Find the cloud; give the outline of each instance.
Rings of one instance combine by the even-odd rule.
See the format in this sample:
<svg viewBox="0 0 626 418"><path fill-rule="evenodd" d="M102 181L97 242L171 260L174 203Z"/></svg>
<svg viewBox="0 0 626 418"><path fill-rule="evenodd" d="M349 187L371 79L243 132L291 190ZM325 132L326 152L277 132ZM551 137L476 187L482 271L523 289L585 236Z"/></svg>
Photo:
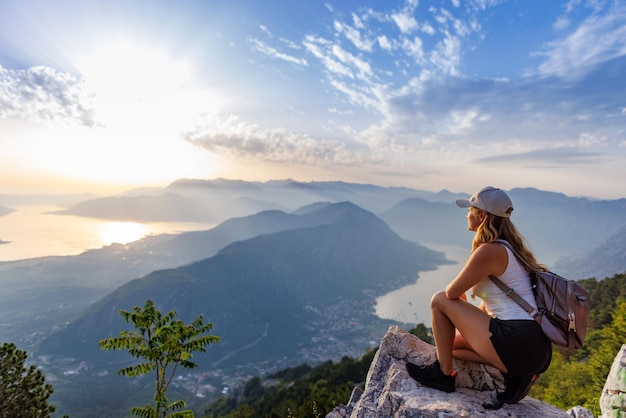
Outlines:
<svg viewBox="0 0 626 418"><path fill-rule="evenodd" d="M436 50L431 53L430 60L431 64L440 71L440 73L453 76L459 74L458 68L460 64L461 59L460 55L461 51L461 43L459 38L448 34L442 41L438 43Z"/></svg>
<svg viewBox="0 0 626 418"><path fill-rule="evenodd" d="M259 25L259 29L263 32L269 37L272 38L273 36L273 35L269 29L264 25Z"/></svg>
<svg viewBox="0 0 626 418"><path fill-rule="evenodd" d="M373 75L373 71L369 63L361 59L356 57L342 48L338 45L334 45L332 48L333 55L339 59L343 63L349 66L356 68L358 71L359 78L366 79Z"/></svg>
<svg viewBox="0 0 626 418"><path fill-rule="evenodd" d="M83 81L68 73L59 72L49 67L43 66L37 66L22 70L5 69L0 65L0 118L9 119L21 119L39 123L56 123L95 126L93 111L86 103L88 99L83 94Z"/></svg>
<svg viewBox="0 0 626 418"><path fill-rule="evenodd" d="M544 75L557 74L563 76L579 73L575 69L588 67L626 54L626 6L621 2L606 1L608 2L597 2L592 14L570 32L558 39L547 44L545 50L537 53L548 58L538 68L539 73ZM565 20L570 23L566 16L560 16L555 24L560 31L567 27ZM597 14L601 5L609 8L605 14ZM570 6L572 10L575 5Z"/></svg>
<svg viewBox="0 0 626 418"><path fill-rule="evenodd" d="M358 152L348 151L343 142L327 139L316 139L306 134L293 132L280 128L264 129L257 125L239 121L236 116L221 117L216 115L205 115L196 127L181 134L183 139L199 147L216 154L242 160L292 164L301 164L309 166L336 164L351 164L372 161L374 157L368 152Z"/></svg>
<svg viewBox="0 0 626 418"><path fill-rule="evenodd" d="M303 43L305 47L315 58L319 59L327 71L335 75L353 78L355 77L351 70L345 65L335 59L334 58L332 52L333 47L331 42L325 39L319 37L307 36L306 40Z"/></svg>
<svg viewBox="0 0 626 418"><path fill-rule="evenodd" d="M307 59L295 57L291 55L283 53L272 47L265 45L260 39L252 38L248 40L253 46L254 50L270 57L279 59L295 64L305 66L309 65L306 60Z"/></svg>
<svg viewBox="0 0 626 418"><path fill-rule="evenodd" d="M604 64L576 81L560 77L529 77L517 80L476 80L460 77L414 79L397 89L379 89L376 97L379 102L370 107L380 109L383 119L360 132L357 139L378 150L392 149L398 152L412 152L438 148L443 152L501 152L508 155L513 147L519 153L544 147L549 143L551 148L577 149L581 152L602 149L607 152L623 141L626 118L623 108L626 79L622 76L626 70L626 56ZM579 159L586 154L574 154Z"/></svg>
<svg viewBox="0 0 626 418"><path fill-rule="evenodd" d="M378 43L381 48L385 50L390 51L392 50L392 45L387 36L383 35L382 35L377 38Z"/></svg>
<svg viewBox="0 0 626 418"><path fill-rule="evenodd" d="M370 8L358 15L353 12L350 16L353 26L338 19L333 20L333 33L326 36L309 34L305 37L303 44L306 50L324 66L328 83L344 95L349 102L357 105L361 103L369 108L378 108L383 114L387 106L379 99L380 90L402 81L397 75L420 74L420 77L439 78L459 75L463 50L463 39L480 30L480 26L473 15L468 16L466 21L456 17L446 9L431 7L418 15L423 17L420 21L416 20L418 1L408 1L399 8L379 13ZM386 62L376 55L376 47L393 54L392 61Z"/></svg>
<svg viewBox="0 0 626 418"><path fill-rule="evenodd" d="M476 159L476 162L482 164L490 164L494 163L501 164L506 164L514 162L520 162L529 166L546 168L567 165L586 165L597 164L606 159L605 155L600 153L589 151L582 151L576 148L570 147L561 147L557 148L549 148L537 149L522 153L512 154L505 154L480 158Z"/></svg>
<svg viewBox="0 0 626 418"><path fill-rule="evenodd" d="M416 19L409 13L405 11L402 12L391 14L391 18L397 26L401 33L408 34L414 31L418 28L418 23Z"/></svg>
<svg viewBox="0 0 626 418"><path fill-rule="evenodd" d="M362 51L371 52L374 40L364 38L359 30L346 24L336 21L334 23L334 27L337 32L344 35L356 48ZM362 26L363 24L360 20L358 25Z"/></svg>
<svg viewBox="0 0 626 418"><path fill-rule="evenodd" d="M462 73L464 56L483 41L480 13L499 4L499 0L477 0L462 8L455 2L450 9L432 6L417 13L418 1L407 2L399 8L383 12L370 9L346 15L347 23L335 17L329 34L308 34L302 42L305 51L322 65L324 84L332 88L343 103L351 105L350 120L357 122L346 130L354 139L374 152L390 157L408 155L442 155L466 158L472 155L491 155L501 152L506 158L520 161L541 161L543 155L550 155L572 164L594 160L622 144L626 116L623 95L626 90L626 57L614 56L625 53L620 49L626 39L620 13L609 16L595 15L584 20L570 19L568 28L562 21L561 31L572 30L569 34L549 44L549 54L534 73L515 79L477 79ZM610 32L603 45L591 45L580 36L596 29ZM572 1L563 18L581 5ZM603 43L600 31L593 36L596 43ZM575 60L587 54L598 59ZM572 69L580 69L577 76L571 79ZM334 109L341 107L334 104L323 107ZM567 55L578 47L581 51ZM578 22L578 28L573 28L573 22Z"/></svg>

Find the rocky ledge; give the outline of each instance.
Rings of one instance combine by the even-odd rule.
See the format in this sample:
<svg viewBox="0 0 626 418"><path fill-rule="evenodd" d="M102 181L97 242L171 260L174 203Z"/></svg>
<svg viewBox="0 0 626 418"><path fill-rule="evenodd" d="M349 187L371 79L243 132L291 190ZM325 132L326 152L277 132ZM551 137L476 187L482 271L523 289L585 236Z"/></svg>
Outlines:
<svg viewBox="0 0 626 418"><path fill-rule="evenodd" d="M506 404L499 410L488 410L483 407L483 403L491 403L496 390L503 390L504 385L502 376L498 370L489 366L456 360L454 366L457 373L456 382L457 390L452 393L446 393L420 385L409 376L405 368L407 361L424 366L436 360L435 347L423 341L397 326L391 326L384 337L367 375L365 389L355 388L348 405L340 405L326 415L326 418L434 417L439 418L473 417L480 416L491 417L594 418L586 408L577 407L564 411L546 403L527 397L517 404L511 405Z"/></svg>

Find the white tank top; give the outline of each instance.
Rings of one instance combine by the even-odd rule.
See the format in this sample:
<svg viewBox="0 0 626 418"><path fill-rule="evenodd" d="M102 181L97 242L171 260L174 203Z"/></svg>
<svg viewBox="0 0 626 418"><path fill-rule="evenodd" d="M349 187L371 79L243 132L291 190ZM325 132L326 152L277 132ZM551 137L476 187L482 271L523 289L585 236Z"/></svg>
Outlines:
<svg viewBox="0 0 626 418"><path fill-rule="evenodd" d="M516 302L508 296L493 283L491 279L486 278L471 288L472 294L481 298L484 302L487 313L493 317L505 320L517 320L524 319L533 320L531 316ZM534 308L536 309L536 303L530 281L530 277L528 273L522 266L513 253L506 247L508 259L506 271L499 278L506 284L513 289Z"/></svg>

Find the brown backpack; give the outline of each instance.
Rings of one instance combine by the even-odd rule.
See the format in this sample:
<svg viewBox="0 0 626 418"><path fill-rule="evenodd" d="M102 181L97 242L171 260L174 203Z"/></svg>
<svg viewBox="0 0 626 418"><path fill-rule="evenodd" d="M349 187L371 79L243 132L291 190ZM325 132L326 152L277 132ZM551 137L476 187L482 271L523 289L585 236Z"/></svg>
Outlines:
<svg viewBox="0 0 626 418"><path fill-rule="evenodd" d="M548 271L532 270L528 264L512 247L507 241L501 240L495 241L509 248L522 264L531 270L531 281L537 306L537 311L513 289L509 287L496 276L490 275L489 277L498 287L527 311L540 325L545 335L554 343L560 346L567 347L570 354L575 350L582 347L587 329L590 309L589 302L589 291L577 282L573 280L563 278L557 274Z"/></svg>

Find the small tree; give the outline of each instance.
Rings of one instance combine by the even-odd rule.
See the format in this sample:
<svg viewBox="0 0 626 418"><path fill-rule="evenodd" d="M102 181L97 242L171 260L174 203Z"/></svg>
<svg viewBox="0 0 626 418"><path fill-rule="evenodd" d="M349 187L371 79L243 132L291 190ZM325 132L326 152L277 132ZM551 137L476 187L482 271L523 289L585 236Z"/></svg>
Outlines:
<svg viewBox="0 0 626 418"><path fill-rule="evenodd" d="M138 364L120 369L118 374L128 377L134 377L150 373L153 369L156 373L155 408L148 404L144 407L136 407L131 410L132 415L149 418L158 418L169 417L174 418L193 417L193 411L180 409L187 407L183 400L168 403L166 391L174 376L178 365L190 369L197 367L196 363L192 361L192 352L206 352L206 347L211 343L219 342L220 337L211 335L201 335L212 329L212 323L204 323L203 315L198 315L194 321L187 325L179 320L174 320L177 315L176 311L171 311L163 316L152 300L147 300L143 308L135 306L132 312L121 310L117 311L126 321L134 326L135 331L122 331L119 337L107 338L100 341L99 346L104 350L126 350L134 357L143 361Z"/></svg>
<svg viewBox="0 0 626 418"><path fill-rule="evenodd" d="M55 407L48 404L47 400L54 393L51 385L45 383L45 379L41 371L33 365L26 369L25 362L27 356L26 352L18 349L13 343L4 343L0 348L0 417L48 417L55 412Z"/></svg>

